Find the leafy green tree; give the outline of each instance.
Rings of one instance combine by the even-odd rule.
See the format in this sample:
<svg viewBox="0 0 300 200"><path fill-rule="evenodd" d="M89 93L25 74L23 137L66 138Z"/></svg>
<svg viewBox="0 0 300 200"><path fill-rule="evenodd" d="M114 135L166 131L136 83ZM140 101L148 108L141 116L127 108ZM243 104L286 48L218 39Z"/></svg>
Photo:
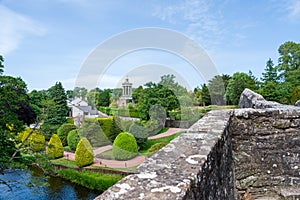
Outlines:
<svg viewBox="0 0 300 200"><path fill-rule="evenodd" d="M67 139L68 145L69 146L71 150L75 151L78 143L80 139L80 137L76 129L72 130L68 133Z"/></svg>
<svg viewBox="0 0 300 200"><path fill-rule="evenodd" d="M144 145L147 141L149 136L149 132L148 132L147 128L146 128L140 124L135 122L130 126L129 130L129 134L130 132L134 137L138 145L139 146L140 146Z"/></svg>
<svg viewBox="0 0 300 200"><path fill-rule="evenodd" d="M0 139L0 168L6 165L9 161L9 159L16 150L15 142L16 138L15 137L17 133L22 131L25 123L28 124L32 123L36 117L33 111L30 106L29 98L27 94L27 90L25 82L20 78L16 78L8 76L0 76Z"/></svg>
<svg viewBox="0 0 300 200"><path fill-rule="evenodd" d="M115 139L122 131L121 127L122 127L121 123L121 119L118 115L114 115L112 121L110 132L110 133L108 137L112 143L113 143Z"/></svg>
<svg viewBox="0 0 300 200"><path fill-rule="evenodd" d="M109 89L104 89L104 91L99 94L98 101L98 106L108 107L110 104L110 96L111 90Z"/></svg>
<svg viewBox="0 0 300 200"><path fill-rule="evenodd" d="M239 100L241 94L245 88L248 88L252 90L257 90L258 88L256 84L256 82L252 77L245 73L235 72L237 73L234 73L228 84L227 88L226 89L226 95L227 101L229 101L236 105L238 104Z"/></svg>
<svg viewBox="0 0 300 200"><path fill-rule="evenodd" d="M290 102L291 104L295 104L299 99L300 101L300 86L295 86L297 87L293 87L291 93L291 98Z"/></svg>
<svg viewBox="0 0 300 200"><path fill-rule="evenodd" d="M67 124L63 124L58 128L57 133L57 134L60 138L63 145L63 146L67 146L68 145L67 140L68 133L72 130L76 129L77 127L73 124L65 123Z"/></svg>
<svg viewBox="0 0 300 200"><path fill-rule="evenodd" d="M143 91L143 87L141 86L137 87L139 88L133 88L132 95L133 100L137 105L138 103L138 102L141 97L141 95Z"/></svg>
<svg viewBox="0 0 300 200"><path fill-rule="evenodd" d="M54 159L63 157L63 155L64 151L63 146L59 137L57 134L53 134L48 143L47 154L48 154L50 158Z"/></svg>
<svg viewBox="0 0 300 200"><path fill-rule="evenodd" d="M91 107L96 108L97 103L97 99L98 99L101 92L102 91L98 88L96 88L91 90L86 94L87 102L88 100L88 105L93 106Z"/></svg>
<svg viewBox="0 0 300 200"><path fill-rule="evenodd" d="M70 99L74 97L74 91L72 90L66 90L67 99L68 98Z"/></svg>
<svg viewBox="0 0 300 200"><path fill-rule="evenodd" d="M113 144L113 150L112 148L113 153L113 156L118 160L127 160L132 158L137 155L138 151L138 147L135 139L133 135L129 133L125 132L121 132L116 138Z"/></svg>
<svg viewBox="0 0 300 200"><path fill-rule="evenodd" d="M75 87L73 91L73 97L80 97L85 98L88 92L88 90L86 88L82 87Z"/></svg>
<svg viewBox="0 0 300 200"><path fill-rule="evenodd" d="M94 161L94 156L92 147L87 138L81 138L77 146L75 154L75 159L76 165L79 167L83 167L92 164Z"/></svg>
<svg viewBox="0 0 300 200"><path fill-rule="evenodd" d="M150 118L149 111L151 107L155 105L159 105L168 111L178 109L180 109L180 105L178 100L177 98L177 94L186 95L187 93L185 89L173 80L174 76L169 75L171 76L163 76L161 81L157 84L150 82L146 83L145 85L145 89L143 89L139 97L137 108L140 113L140 117L143 119L147 120Z"/></svg>
<svg viewBox="0 0 300 200"><path fill-rule="evenodd" d="M285 79L288 72L300 69L300 44L290 41L288 41L281 45L280 46L278 50L280 55L279 59L278 60L278 66L279 68L282 72L282 78Z"/></svg>

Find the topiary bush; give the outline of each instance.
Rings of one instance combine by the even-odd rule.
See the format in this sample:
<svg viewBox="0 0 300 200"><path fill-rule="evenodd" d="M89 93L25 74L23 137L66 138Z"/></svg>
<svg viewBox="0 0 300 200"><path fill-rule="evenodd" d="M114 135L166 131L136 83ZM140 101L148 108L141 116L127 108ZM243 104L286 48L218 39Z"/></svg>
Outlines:
<svg viewBox="0 0 300 200"><path fill-rule="evenodd" d="M87 138L93 147L99 147L111 144L110 140L107 137L103 132L100 127L99 123L98 123L97 119L87 118L85 119L84 119L81 126L78 130L78 133L80 137L84 137Z"/></svg>
<svg viewBox="0 0 300 200"><path fill-rule="evenodd" d="M97 119L102 130L107 137L109 137L110 132L112 124L113 118L109 117L110 118L99 118Z"/></svg>
<svg viewBox="0 0 300 200"><path fill-rule="evenodd" d="M48 144L47 153L48 154L50 158L54 159L63 157L64 150L63 147L62 143L58 135L57 134L53 134Z"/></svg>
<svg viewBox="0 0 300 200"><path fill-rule="evenodd" d="M63 145L63 146L67 146L68 145L67 140L68 133L72 130L73 130L77 128L74 124L65 123L67 124L62 124L57 131L57 134L60 138Z"/></svg>
<svg viewBox="0 0 300 200"><path fill-rule="evenodd" d="M68 134L67 139L68 146L69 146L71 150L75 151L77 146L80 139L80 137L76 129L75 130L71 130Z"/></svg>
<svg viewBox="0 0 300 200"><path fill-rule="evenodd" d="M118 160L127 160L132 158L136 156L138 152L138 147L135 139L133 135L127 132L121 132L116 138L113 144L113 147L112 152L113 150L113 156Z"/></svg>
<svg viewBox="0 0 300 200"><path fill-rule="evenodd" d="M67 118L67 123L72 124L74 124L74 119L70 117Z"/></svg>
<svg viewBox="0 0 300 200"><path fill-rule="evenodd" d="M135 138L138 145L140 146L144 144L145 144L148 139L149 134L148 133L148 129L141 125L136 123L134 123L130 126L129 131Z"/></svg>
<svg viewBox="0 0 300 200"><path fill-rule="evenodd" d="M94 161L94 157L93 150L91 145L87 139L88 138L81 138L77 146L75 154L75 159L76 165L79 167L83 167L92 164Z"/></svg>
<svg viewBox="0 0 300 200"><path fill-rule="evenodd" d="M29 139L30 146L33 150L37 152L45 150L45 138L41 131L39 130L35 130L31 135Z"/></svg>

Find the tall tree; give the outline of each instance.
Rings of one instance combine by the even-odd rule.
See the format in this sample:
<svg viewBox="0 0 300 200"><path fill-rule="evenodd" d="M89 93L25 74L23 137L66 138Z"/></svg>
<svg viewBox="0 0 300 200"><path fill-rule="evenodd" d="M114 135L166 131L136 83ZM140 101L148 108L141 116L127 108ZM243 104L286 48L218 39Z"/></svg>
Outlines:
<svg viewBox="0 0 300 200"><path fill-rule="evenodd" d="M110 104L110 98L111 90L109 89L104 89L104 91L99 94L98 101L98 105L101 106L108 107Z"/></svg>
<svg viewBox="0 0 300 200"><path fill-rule="evenodd" d="M206 84L203 84L201 87L201 91L200 95L201 93L200 103L204 106L210 105L211 103L211 99L210 95L209 90Z"/></svg>
<svg viewBox="0 0 300 200"><path fill-rule="evenodd" d="M55 85L48 89L48 97L46 100L42 101L43 117L44 121L41 127L44 133L47 140L50 139L51 135L56 133L57 129L64 123L66 122L66 118L68 114L67 99L67 97L64 89L61 83L58 81Z"/></svg>
<svg viewBox="0 0 300 200"><path fill-rule="evenodd" d="M281 45L278 50L280 55L279 59L278 60L278 66L279 68L282 72L282 78L285 79L288 72L300 69L300 44L290 41L288 41Z"/></svg>
<svg viewBox="0 0 300 200"><path fill-rule="evenodd" d="M237 105L241 94L245 88L248 88L252 90L257 90L258 88L256 82L253 77L252 77L245 73L235 72L237 73L234 73L228 84L228 85L226 89L226 95L227 101L229 101L236 105Z"/></svg>
<svg viewBox="0 0 300 200"><path fill-rule="evenodd" d="M272 82L277 83L278 79L278 70L276 66L275 67L273 61L270 57L266 64L265 72L262 73L262 77L261 80L265 83Z"/></svg>
<svg viewBox="0 0 300 200"><path fill-rule="evenodd" d="M22 131L24 127L24 123L29 124L35 120L35 116L30 107L29 98L27 94L27 90L25 82L20 78L16 78L8 76L0 76L0 138L0 168L1 168L8 163L9 159L16 150L15 141L15 133Z"/></svg>

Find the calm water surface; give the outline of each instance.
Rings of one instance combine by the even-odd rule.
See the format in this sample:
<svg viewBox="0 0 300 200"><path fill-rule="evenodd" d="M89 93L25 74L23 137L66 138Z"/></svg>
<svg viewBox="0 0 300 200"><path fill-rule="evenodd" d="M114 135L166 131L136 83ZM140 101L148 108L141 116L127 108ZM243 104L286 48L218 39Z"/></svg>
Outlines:
<svg viewBox="0 0 300 200"><path fill-rule="evenodd" d="M56 177L52 177L44 178L40 170L36 169L29 170L11 169L6 169L4 175L0 174L0 200L70 200L86 200L93 199L101 193L97 191L92 191L88 189L72 183L63 179ZM7 182L7 184L2 184L3 181Z"/></svg>

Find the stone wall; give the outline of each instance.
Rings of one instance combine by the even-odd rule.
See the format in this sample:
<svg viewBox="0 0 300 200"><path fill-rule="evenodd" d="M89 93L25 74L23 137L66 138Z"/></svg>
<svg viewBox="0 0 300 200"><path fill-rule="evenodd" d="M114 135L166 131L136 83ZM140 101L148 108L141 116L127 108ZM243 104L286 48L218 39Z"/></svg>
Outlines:
<svg viewBox="0 0 300 200"><path fill-rule="evenodd" d="M136 174L129 175L101 195L96 199L158 199L162 200L167 199L249 199L300 199L300 107L292 106L286 106L276 103L266 101L251 91L246 90L241 97L240 106L252 108L230 110L212 111L208 113L185 133L176 138L169 144L143 163L137 170Z"/></svg>

